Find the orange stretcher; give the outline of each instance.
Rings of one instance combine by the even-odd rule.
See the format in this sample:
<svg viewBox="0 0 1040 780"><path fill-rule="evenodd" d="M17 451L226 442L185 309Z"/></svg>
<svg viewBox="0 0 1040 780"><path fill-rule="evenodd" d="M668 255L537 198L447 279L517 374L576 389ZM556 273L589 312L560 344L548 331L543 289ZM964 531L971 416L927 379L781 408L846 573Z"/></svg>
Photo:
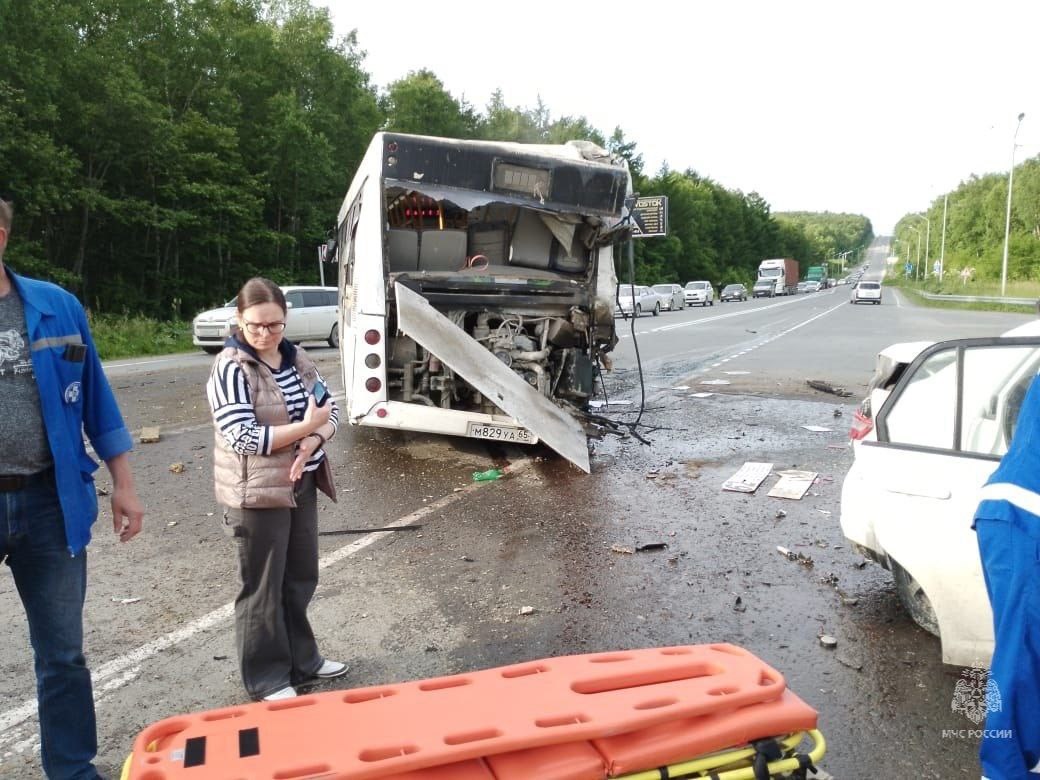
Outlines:
<svg viewBox="0 0 1040 780"><path fill-rule="evenodd" d="M815 711L787 689L782 675L746 650L730 644L709 644L560 657L441 678L307 695L276 702L263 702L164 719L142 730L124 767L122 780L302 780L309 777L357 780L603 780L607 778L710 777L770 777L771 767L802 774L824 752ZM807 733L816 744L810 754L797 751ZM674 773L687 764L687 774Z"/></svg>

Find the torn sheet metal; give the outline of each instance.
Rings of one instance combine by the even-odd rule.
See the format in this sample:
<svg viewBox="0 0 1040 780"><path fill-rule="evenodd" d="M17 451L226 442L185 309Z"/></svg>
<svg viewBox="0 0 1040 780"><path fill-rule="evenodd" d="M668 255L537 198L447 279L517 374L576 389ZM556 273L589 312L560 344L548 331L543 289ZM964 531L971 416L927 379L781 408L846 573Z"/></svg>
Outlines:
<svg viewBox="0 0 1040 780"><path fill-rule="evenodd" d="M817 476L817 472L798 470L787 470L778 472L780 479L766 495L772 497L799 500L803 497Z"/></svg>
<svg viewBox="0 0 1040 780"><path fill-rule="evenodd" d="M530 430L554 450L586 472L590 472L587 438L583 429L576 419L541 394L450 320L431 306L425 298L398 283L395 287L399 329L437 357L471 385Z"/></svg>
<svg viewBox="0 0 1040 780"><path fill-rule="evenodd" d="M733 476L724 482L722 489L726 491L753 493L771 472L773 463L746 462Z"/></svg>

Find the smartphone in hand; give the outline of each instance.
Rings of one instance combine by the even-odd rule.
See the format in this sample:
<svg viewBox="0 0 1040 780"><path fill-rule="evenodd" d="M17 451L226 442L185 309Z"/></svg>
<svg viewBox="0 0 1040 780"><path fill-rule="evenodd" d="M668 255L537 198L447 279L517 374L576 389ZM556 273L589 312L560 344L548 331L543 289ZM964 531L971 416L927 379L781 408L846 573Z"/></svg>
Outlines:
<svg viewBox="0 0 1040 780"><path fill-rule="evenodd" d="M330 396L328 389L323 382L319 381L314 385L313 394L317 406L320 407L324 406L327 402Z"/></svg>

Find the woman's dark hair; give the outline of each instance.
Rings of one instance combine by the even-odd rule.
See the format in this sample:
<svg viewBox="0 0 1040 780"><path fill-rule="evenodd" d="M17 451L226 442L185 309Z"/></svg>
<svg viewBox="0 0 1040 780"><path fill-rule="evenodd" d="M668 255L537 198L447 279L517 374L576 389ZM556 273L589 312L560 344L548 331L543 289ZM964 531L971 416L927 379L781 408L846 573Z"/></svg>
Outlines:
<svg viewBox="0 0 1040 780"><path fill-rule="evenodd" d="M283 313L287 313L287 304L284 294L278 285L268 279L261 277L255 277L248 280L243 286L237 296L237 309L240 314L250 307L265 303L275 303L282 309Z"/></svg>

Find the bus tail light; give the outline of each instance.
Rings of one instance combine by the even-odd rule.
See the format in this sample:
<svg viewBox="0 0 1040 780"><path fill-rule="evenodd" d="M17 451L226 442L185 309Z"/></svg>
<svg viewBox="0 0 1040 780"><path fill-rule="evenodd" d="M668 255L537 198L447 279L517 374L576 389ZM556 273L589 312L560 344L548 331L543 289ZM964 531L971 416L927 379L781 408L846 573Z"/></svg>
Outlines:
<svg viewBox="0 0 1040 780"><path fill-rule="evenodd" d="M370 329L365 332L364 338L367 344L372 345L378 344L381 339L381 335L379 331L374 329Z"/></svg>
<svg viewBox="0 0 1040 780"><path fill-rule="evenodd" d="M378 392L381 388L382 384L379 378L375 377L371 377L366 380L365 384L366 390L373 393Z"/></svg>

